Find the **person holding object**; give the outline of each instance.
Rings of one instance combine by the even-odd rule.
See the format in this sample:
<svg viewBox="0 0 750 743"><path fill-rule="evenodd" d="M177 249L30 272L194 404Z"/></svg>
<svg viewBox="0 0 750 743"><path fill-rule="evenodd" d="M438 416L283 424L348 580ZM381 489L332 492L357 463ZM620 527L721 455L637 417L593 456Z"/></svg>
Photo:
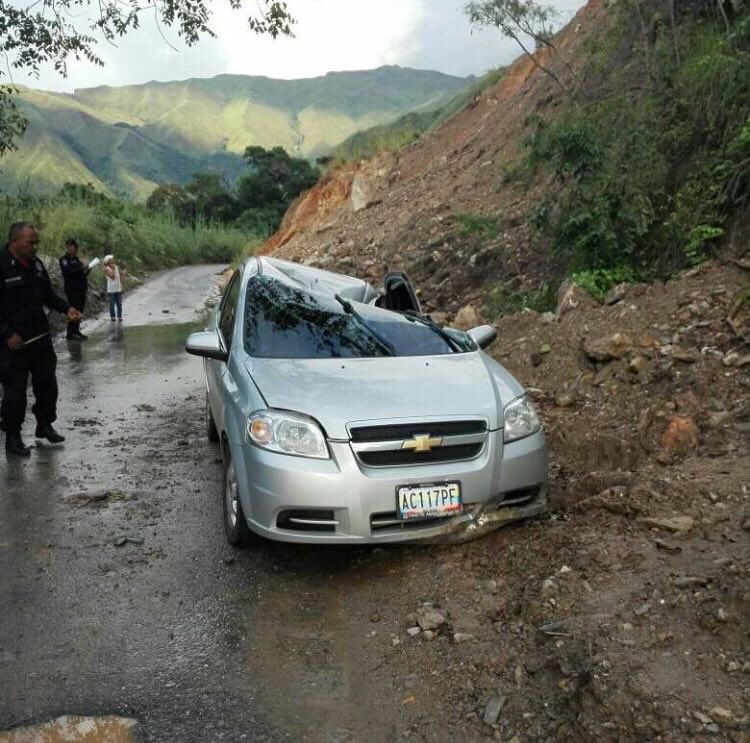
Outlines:
<svg viewBox="0 0 750 743"><path fill-rule="evenodd" d="M70 304L82 313L84 311L88 286L87 277L89 270L88 262L78 257L78 241L73 238L68 238L65 243L65 254L59 260L60 267L64 283L65 293ZM68 323L66 336L68 340L81 340L87 337L80 331L80 321Z"/></svg>
<svg viewBox="0 0 750 743"><path fill-rule="evenodd" d="M106 255L103 260L104 271L106 278L106 290L109 301L109 309L111 321L122 321L122 286L119 268L115 263L113 255Z"/></svg>
<svg viewBox="0 0 750 743"><path fill-rule="evenodd" d="M51 425L55 422L58 391L56 376L56 357L45 307L67 315L68 322L79 322L82 314L54 292L44 264L36 256L39 237L37 228L31 222L18 222L10 226L6 250L0 252L0 373L3 389L3 397L0 406L0 427L6 434L5 450L10 454L25 457L30 456L30 448L23 442L21 431L25 416L28 379L30 375L35 399L32 409L37 421L35 436L56 444L65 440Z"/></svg>

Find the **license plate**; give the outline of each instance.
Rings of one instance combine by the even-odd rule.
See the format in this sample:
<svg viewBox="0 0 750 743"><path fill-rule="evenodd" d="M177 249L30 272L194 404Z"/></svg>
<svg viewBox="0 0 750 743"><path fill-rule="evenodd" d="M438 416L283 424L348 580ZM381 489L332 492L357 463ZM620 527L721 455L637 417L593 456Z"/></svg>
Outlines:
<svg viewBox="0 0 750 743"><path fill-rule="evenodd" d="M397 511L399 518L406 520L414 518L437 517L454 515L460 512L462 507L459 481L439 483L398 486L397 491Z"/></svg>

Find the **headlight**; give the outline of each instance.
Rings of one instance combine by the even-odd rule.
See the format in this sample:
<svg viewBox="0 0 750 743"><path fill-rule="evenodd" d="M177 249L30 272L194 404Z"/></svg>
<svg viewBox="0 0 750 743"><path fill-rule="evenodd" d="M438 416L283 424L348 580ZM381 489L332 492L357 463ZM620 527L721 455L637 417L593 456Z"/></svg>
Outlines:
<svg viewBox="0 0 750 743"><path fill-rule="evenodd" d="M321 459L329 459L329 454L325 438L319 426L311 419L300 414L271 410L263 410L250 414L247 423L247 432L250 440L259 447L279 453Z"/></svg>
<svg viewBox="0 0 750 743"><path fill-rule="evenodd" d="M507 405L504 410L504 441L508 443L535 433L541 429L541 424L535 410L532 402L524 395L514 400Z"/></svg>

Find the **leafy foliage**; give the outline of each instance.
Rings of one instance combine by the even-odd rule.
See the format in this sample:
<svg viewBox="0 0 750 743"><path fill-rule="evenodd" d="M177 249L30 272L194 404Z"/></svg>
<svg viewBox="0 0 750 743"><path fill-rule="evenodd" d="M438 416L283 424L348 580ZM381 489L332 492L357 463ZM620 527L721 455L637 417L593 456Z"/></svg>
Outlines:
<svg viewBox="0 0 750 743"><path fill-rule="evenodd" d="M503 315L528 310L532 310L540 313L555 310L557 301L556 293L558 288L553 284L545 281L539 284L536 288L529 291L514 291L503 285L494 287L485 295L483 306L489 320L493 321Z"/></svg>
<svg viewBox="0 0 750 743"><path fill-rule="evenodd" d="M471 213L459 213L456 215L457 221L457 234L463 237L476 236L485 239L490 239L497 236L499 232L499 228L497 218L488 216Z"/></svg>
<svg viewBox="0 0 750 743"><path fill-rule="evenodd" d="M106 197L78 184L69 184L56 195L49 197L33 197L7 198L0 203L0 234L6 234L11 223L21 220L30 220L41 227L41 253L57 258L62 252L65 239L72 235L78 239L82 253L89 258L110 253L116 254L119 261L132 271L155 269L200 262L230 262L254 248L260 241L237 228L212 225L199 221L193 227L181 225L173 216L162 212L155 213L143 206Z"/></svg>
<svg viewBox="0 0 750 743"><path fill-rule="evenodd" d="M498 29L502 35L514 41L536 66L556 82L564 92L572 98L572 92L570 88L548 63L543 63L533 49L528 48L528 39L532 40L538 48L546 48L559 58L558 50L553 42L553 24L557 17L557 13L553 6L540 4L534 0L472 0L464 6L464 10L471 24L479 28L489 27ZM568 73L574 76L571 67L562 59Z"/></svg>
<svg viewBox="0 0 750 743"><path fill-rule="evenodd" d="M626 275L643 276L668 273L677 268L702 262L721 234L728 214L749 199L750 186L750 53L714 19L685 20L677 33L668 24L655 24L656 40L642 58L652 85L627 92L619 92L581 108L573 108L553 123L534 117L526 143L528 169L543 168L552 176L546 194L528 218L533 227L551 235L554 250L567 259L569 267L597 295ZM750 13L746 7L743 16L734 20L739 27Z"/></svg>
<svg viewBox="0 0 750 743"><path fill-rule="evenodd" d="M631 268L623 267L615 267L607 269L596 269L577 272L572 274L571 278L576 284L601 301L603 301L611 288L616 285L625 282L631 282L637 279Z"/></svg>
<svg viewBox="0 0 750 743"><path fill-rule="evenodd" d="M164 212L174 217L180 224L194 226L198 223L234 225L259 236L266 236L275 230L293 199L317 182L320 173L307 160L291 157L283 148L277 147L270 150L255 146L246 148L244 156L250 171L239 179L235 188L225 183L219 174L210 172L196 173L184 187L174 183L160 184L146 200L146 207L153 212Z"/></svg>

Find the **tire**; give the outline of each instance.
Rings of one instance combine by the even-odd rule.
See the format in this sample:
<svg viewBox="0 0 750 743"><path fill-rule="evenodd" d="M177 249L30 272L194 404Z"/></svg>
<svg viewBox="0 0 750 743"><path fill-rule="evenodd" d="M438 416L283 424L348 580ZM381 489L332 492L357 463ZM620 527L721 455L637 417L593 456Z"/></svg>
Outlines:
<svg viewBox="0 0 750 743"><path fill-rule="evenodd" d="M224 472L222 496L223 506L223 517L225 533L228 543L233 546L240 547L247 545L252 541L252 534L247 524L242 508L238 493L236 473L227 443L224 448Z"/></svg>
<svg viewBox="0 0 750 743"><path fill-rule="evenodd" d="M206 395L205 410L205 415L206 435L209 441L215 443L220 440L219 434L211 412L208 400L208 395Z"/></svg>

